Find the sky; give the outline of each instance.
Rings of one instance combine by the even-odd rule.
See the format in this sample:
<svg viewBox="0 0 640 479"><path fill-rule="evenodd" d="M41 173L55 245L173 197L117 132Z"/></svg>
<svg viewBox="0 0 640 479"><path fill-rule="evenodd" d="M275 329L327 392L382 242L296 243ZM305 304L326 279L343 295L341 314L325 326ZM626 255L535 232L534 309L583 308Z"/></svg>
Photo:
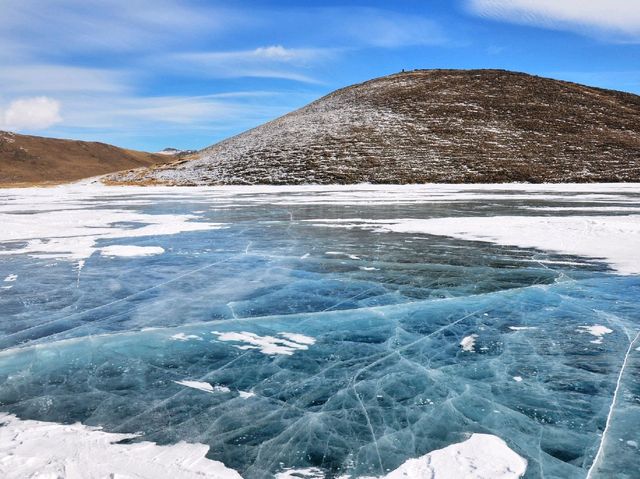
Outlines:
<svg viewBox="0 0 640 479"><path fill-rule="evenodd" d="M457 68L501 68L640 94L640 0L488 0L308 1L102 0L0 0L0 129L37 135L100 141L135 149L155 151L168 147L199 149L294 110L336 89L406 69Z"/></svg>

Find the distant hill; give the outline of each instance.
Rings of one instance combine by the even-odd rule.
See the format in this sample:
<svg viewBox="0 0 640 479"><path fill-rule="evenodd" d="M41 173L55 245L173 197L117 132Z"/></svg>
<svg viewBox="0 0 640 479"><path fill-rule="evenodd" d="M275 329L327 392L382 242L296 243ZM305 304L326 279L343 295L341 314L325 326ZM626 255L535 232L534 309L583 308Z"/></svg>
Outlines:
<svg viewBox="0 0 640 479"><path fill-rule="evenodd" d="M124 149L102 143L57 139L23 135L0 131L0 186L25 186L35 184L53 184L66 182L132 168L142 167L174 160L166 155L159 155Z"/></svg>
<svg viewBox="0 0 640 479"><path fill-rule="evenodd" d="M114 182L152 182L187 185L228 184L374 183L475 182L595 182L640 181L640 96L502 70L417 70L387 76L338 90L294 112L172 163L112 176Z"/></svg>

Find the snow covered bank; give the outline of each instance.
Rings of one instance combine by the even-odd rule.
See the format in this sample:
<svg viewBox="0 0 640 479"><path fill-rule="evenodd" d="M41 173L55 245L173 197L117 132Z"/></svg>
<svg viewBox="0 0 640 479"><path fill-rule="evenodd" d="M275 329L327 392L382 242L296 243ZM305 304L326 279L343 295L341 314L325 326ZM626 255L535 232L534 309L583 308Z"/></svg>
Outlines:
<svg viewBox="0 0 640 479"><path fill-rule="evenodd" d="M0 464L0 476L6 479L22 479L30 477L76 479L120 478L187 479L241 479L240 475L220 462L210 460L205 457L209 447L202 444L190 444L182 442L168 446L162 446L149 442L118 444L122 440L133 439L136 435L109 433L79 424L68 425L20 419L12 415L0 413Z"/></svg>

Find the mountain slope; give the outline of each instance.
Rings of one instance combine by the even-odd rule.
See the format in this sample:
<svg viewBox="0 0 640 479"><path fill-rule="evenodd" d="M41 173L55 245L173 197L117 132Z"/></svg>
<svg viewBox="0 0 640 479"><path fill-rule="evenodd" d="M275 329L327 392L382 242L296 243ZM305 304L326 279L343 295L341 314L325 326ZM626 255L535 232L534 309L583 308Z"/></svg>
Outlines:
<svg viewBox="0 0 640 479"><path fill-rule="evenodd" d="M0 186L60 183L113 172L126 169L148 166L158 163L170 161L174 158L124 149L102 143L57 139L23 135L0 131Z"/></svg>
<svg viewBox="0 0 640 479"><path fill-rule="evenodd" d="M500 70L417 70L387 76L339 90L287 115L198 152L192 159L115 176L111 180L127 182L151 181L170 184L325 183L351 183L496 182L519 181L543 182L640 181L640 96Z"/></svg>

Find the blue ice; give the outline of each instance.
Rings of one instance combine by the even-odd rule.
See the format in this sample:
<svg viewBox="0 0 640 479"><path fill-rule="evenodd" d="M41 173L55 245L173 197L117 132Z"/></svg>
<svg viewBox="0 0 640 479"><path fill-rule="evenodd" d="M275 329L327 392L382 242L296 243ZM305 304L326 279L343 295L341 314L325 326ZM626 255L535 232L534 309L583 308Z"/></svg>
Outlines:
<svg viewBox="0 0 640 479"><path fill-rule="evenodd" d="M326 477L383 475L410 459L464 440L473 432L497 435L528 462L526 478L636 477L640 467L640 344L632 343L640 324L640 277L613 275L604 263L537 251L433 236L315 227L301 219L345 216L374 218L460 215L462 210L477 211L477 203L423 204L334 206L260 203L216 208L197 196L177 199L169 195L128 207L149 214L193 214L206 221L226 224L225 228L144 237L98 240L98 246L117 244L163 247L164 254L123 258L91 254L79 272L77 262L20 254L1 257L0 279L17 275L0 294L0 410L25 419L100 426L110 432L142 432L142 439L170 445L183 440L210 445L209 456L249 478L269 478L286 468L318 468ZM482 214L505 212L512 204L496 202ZM21 247L19 243L5 243L4 250ZM187 387L185 381L205 387Z"/></svg>

